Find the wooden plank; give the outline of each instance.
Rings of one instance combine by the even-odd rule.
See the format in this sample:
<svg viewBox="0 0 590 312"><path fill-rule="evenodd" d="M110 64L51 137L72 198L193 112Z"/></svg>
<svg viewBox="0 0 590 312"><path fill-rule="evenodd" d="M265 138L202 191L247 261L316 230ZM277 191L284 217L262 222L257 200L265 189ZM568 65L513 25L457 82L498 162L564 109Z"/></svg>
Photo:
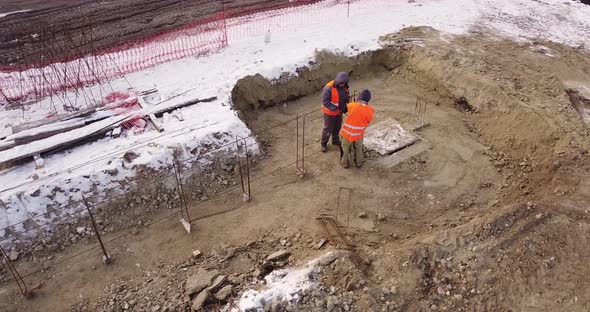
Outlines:
<svg viewBox="0 0 590 312"><path fill-rule="evenodd" d="M83 122L78 122L72 124L57 128L53 130L39 132L31 135L21 136L14 139L17 145L21 145L44 139L52 136L57 134L67 132L79 128L84 127L86 124Z"/></svg>
<svg viewBox="0 0 590 312"><path fill-rule="evenodd" d="M30 129L25 130L7 137L6 140L14 140L17 145L25 144L47 138L57 134L62 133L86 126L91 123L99 121L108 117L108 115L101 116L95 116L88 118L76 118L65 121Z"/></svg>
<svg viewBox="0 0 590 312"><path fill-rule="evenodd" d="M0 151L3 151L14 147L15 145L16 147L16 142L14 140L11 140L7 141L1 141L0 144Z"/></svg>
<svg viewBox="0 0 590 312"><path fill-rule="evenodd" d="M164 128L162 124L156 117L154 114L149 114L148 116L150 121L153 125L155 129L159 132L163 132L164 130Z"/></svg>
<svg viewBox="0 0 590 312"><path fill-rule="evenodd" d="M174 110L172 114L180 121L184 121L184 118L182 114L181 109L178 109Z"/></svg>
<svg viewBox="0 0 590 312"><path fill-rule="evenodd" d="M34 155L34 160L35 166L37 170L44 168L44 159L39 155L41 154L36 154L38 155Z"/></svg>
<svg viewBox="0 0 590 312"><path fill-rule="evenodd" d="M77 142L102 133L103 134L112 129L118 126L127 119L133 117L135 113L124 116L119 116L111 117L89 125L85 127L54 135L54 136L27 144L14 147L11 149L0 152L0 164L11 162L30 157L73 144Z"/></svg>
<svg viewBox="0 0 590 312"><path fill-rule="evenodd" d="M83 109L74 113L58 115L48 118L41 120L26 123L12 127L12 133L15 134L22 131L46 125L57 122L64 121L79 117L87 116L95 112L96 112L96 108L86 108L88 109Z"/></svg>
<svg viewBox="0 0 590 312"><path fill-rule="evenodd" d="M164 128L162 124L156 117L154 114L149 114L148 117L149 120L157 131L159 132L163 132L164 130ZM138 100L138 104L144 109L149 109L151 106L143 101L143 98L142 100Z"/></svg>
<svg viewBox="0 0 590 312"><path fill-rule="evenodd" d="M111 135L113 138L117 138L121 135L122 129L121 127L117 127L115 128L114 128L111 134Z"/></svg>
<svg viewBox="0 0 590 312"><path fill-rule="evenodd" d="M211 102L217 100L217 97L211 97L204 99L200 100L198 99L185 102L170 106L162 108L158 108L154 111L151 112L155 115L155 116L160 117L166 112L173 111L173 110L193 105L198 103L207 102Z"/></svg>
<svg viewBox="0 0 590 312"><path fill-rule="evenodd" d="M75 144L75 143L100 134L104 134L117 127L123 122L137 115L138 113L160 115L169 111L203 102L210 102L216 100L217 96L201 100L194 100L156 109L152 108L148 109L144 109L144 113L135 111L123 116L113 116L88 125L84 127L69 131L64 133L60 133L48 138L32 142L24 145L16 146L11 149L0 152L0 167L7 163L19 160L67 146Z"/></svg>

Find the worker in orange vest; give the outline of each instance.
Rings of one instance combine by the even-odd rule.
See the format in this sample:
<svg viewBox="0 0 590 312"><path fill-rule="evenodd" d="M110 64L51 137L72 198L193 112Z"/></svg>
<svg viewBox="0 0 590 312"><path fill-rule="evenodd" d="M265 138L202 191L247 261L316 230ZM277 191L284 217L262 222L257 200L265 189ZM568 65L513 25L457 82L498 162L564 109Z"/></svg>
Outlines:
<svg viewBox="0 0 590 312"><path fill-rule="evenodd" d="M354 151L354 161L358 169L363 165L363 140L365 131L367 127L372 121L374 117L374 109L368 104L371 99L371 93L368 89L364 89L359 95L356 102L349 103L347 107L348 115L345 120L340 133L342 137L342 146L343 152L341 160L341 165L345 168L349 168L349 159L352 148Z"/></svg>
<svg viewBox="0 0 590 312"><path fill-rule="evenodd" d="M339 134L342 124L342 114L347 113L347 104L350 99L348 82L349 78L348 73L344 72L339 72L336 76L334 80L326 84L322 93L322 111L324 115L324 126L321 140L322 152L328 152L327 144L331 136L332 138L332 144L340 147L341 144Z"/></svg>

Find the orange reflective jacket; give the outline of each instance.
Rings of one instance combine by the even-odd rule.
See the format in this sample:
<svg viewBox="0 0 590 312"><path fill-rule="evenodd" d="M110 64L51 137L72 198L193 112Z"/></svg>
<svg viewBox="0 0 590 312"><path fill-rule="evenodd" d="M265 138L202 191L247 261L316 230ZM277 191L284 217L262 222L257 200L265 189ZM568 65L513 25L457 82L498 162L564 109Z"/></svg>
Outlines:
<svg viewBox="0 0 590 312"><path fill-rule="evenodd" d="M348 117L344 121L341 130L340 134L346 139L351 142L354 142L364 137L364 134L367 127L373 119L374 115L374 109L368 104L361 103L357 102L353 102L348 105Z"/></svg>
<svg viewBox="0 0 590 312"><path fill-rule="evenodd" d="M325 87L331 87L331 104L336 105L334 106L339 107L339 95L337 90L334 86L334 81L329 81L331 82L327 83ZM327 108L323 105L322 106L322 112L327 115L334 116L336 116L340 114L340 109L335 110L337 111L332 111Z"/></svg>

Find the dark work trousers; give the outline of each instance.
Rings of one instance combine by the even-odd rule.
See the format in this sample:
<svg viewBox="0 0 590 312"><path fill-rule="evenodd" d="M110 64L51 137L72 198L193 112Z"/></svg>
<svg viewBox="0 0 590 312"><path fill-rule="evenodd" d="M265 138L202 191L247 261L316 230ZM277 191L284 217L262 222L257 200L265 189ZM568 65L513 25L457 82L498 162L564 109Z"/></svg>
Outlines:
<svg viewBox="0 0 590 312"><path fill-rule="evenodd" d="M331 116L324 113L324 125L321 142L322 146L327 146L330 136L332 136L332 144L336 145L340 145L340 138L339 133L341 129L342 123L342 115L340 114L336 116Z"/></svg>

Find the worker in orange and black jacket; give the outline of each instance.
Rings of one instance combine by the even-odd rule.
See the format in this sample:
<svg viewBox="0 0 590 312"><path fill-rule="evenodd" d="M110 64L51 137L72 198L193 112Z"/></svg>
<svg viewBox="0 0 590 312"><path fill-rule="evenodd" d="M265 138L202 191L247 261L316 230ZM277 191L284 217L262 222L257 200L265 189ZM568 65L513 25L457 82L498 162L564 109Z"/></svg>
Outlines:
<svg viewBox="0 0 590 312"><path fill-rule="evenodd" d="M340 132L342 139L342 149L343 153L341 159L341 164L344 168L348 168L350 159L351 150L354 150L353 158L357 168L361 167L364 161L363 148L363 140L366 128L372 121L374 117L374 109L368 104L371 99L371 92L365 88L359 95L356 102L353 102L347 105L348 116L345 119Z"/></svg>
<svg viewBox="0 0 590 312"><path fill-rule="evenodd" d="M341 144L339 134L342 123L342 114L347 113L347 104L350 98L348 82L349 78L348 73L344 72L339 72L334 80L327 83L322 92L322 111L324 115L324 126L321 140L322 152L328 152L327 144L331 136L332 138L332 144L340 147Z"/></svg>

